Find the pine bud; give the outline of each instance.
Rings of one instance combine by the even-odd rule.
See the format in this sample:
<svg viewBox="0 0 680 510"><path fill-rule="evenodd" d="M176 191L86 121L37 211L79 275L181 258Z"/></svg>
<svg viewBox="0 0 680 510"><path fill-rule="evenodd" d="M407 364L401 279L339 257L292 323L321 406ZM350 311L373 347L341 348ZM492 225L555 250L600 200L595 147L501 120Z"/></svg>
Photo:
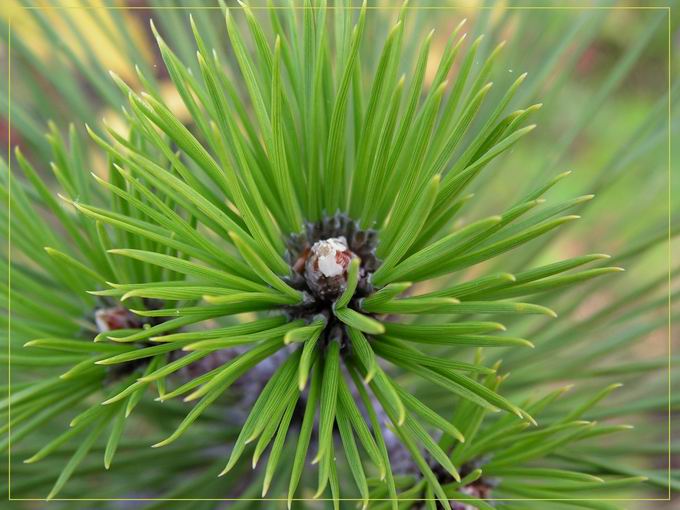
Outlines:
<svg viewBox="0 0 680 510"><path fill-rule="evenodd" d="M142 320L123 306L116 306L107 308L100 308L95 311L94 317L97 328L99 332L104 332L122 329L134 329L142 326Z"/></svg>
<svg viewBox="0 0 680 510"><path fill-rule="evenodd" d="M348 247L345 236L341 236L318 241L312 245L309 254L305 263L304 276L309 288L320 300L331 300L337 297L345 290L347 282L347 269L351 260L356 256Z"/></svg>

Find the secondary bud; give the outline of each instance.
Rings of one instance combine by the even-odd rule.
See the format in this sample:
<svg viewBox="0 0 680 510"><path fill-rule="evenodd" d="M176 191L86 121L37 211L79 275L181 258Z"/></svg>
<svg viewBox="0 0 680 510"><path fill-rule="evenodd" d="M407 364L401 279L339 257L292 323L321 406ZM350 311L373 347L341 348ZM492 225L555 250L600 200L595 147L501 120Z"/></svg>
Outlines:
<svg viewBox="0 0 680 510"><path fill-rule="evenodd" d="M312 245L305 263L304 276L310 290L320 299L329 300L336 298L345 290L347 282L347 269L351 260L356 256L348 247L345 236L341 236L318 241Z"/></svg>
<svg viewBox="0 0 680 510"><path fill-rule="evenodd" d="M104 332L123 329L133 329L142 327L142 321L134 314L122 306L117 306L113 307L96 309L94 316L96 325L99 332Z"/></svg>

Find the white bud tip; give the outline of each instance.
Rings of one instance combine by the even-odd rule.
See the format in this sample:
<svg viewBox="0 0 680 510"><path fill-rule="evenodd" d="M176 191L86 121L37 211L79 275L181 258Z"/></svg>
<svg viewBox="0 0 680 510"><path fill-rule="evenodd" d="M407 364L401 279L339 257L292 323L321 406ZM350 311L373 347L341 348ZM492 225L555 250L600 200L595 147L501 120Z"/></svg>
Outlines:
<svg viewBox="0 0 680 510"><path fill-rule="evenodd" d="M320 272L327 277L332 277L340 275L345 271L345 267L337 261L336 256L337 252L343 252L348 250L344 236L338 238L331 238L319 241L314 244L311 249L314 254L318 256L318 267Z"/></svg>

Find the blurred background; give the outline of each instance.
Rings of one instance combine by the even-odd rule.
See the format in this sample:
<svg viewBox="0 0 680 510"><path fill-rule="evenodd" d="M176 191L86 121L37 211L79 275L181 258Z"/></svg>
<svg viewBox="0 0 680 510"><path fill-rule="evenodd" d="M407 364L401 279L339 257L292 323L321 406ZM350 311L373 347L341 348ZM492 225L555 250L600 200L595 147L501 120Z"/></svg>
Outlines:
<svg viewBox="0 0 680 510"><path fill-rule="evenodd" d="M479 66L501 41L506 41L490 76L496 100L521 73L529 74L510 107L543 103L533 118L539 127L493 164L471 190L477 196L463 217L497 214L539 182L567 170L574 172L549 195L557 201L593 193L596 197L581 208L589 219L562 229L558 240L506 258L506 270L586 253L622 253L648 239L667 236L670 217L676 230L680 211L680 150L669 151L680 130L677 71L680 58L679 6L671 2L615 1L412 1L405 40L404 71L411 69L422 39L435 27L428 75L431 80L450 33L465 18L468 44L484 34L474 66ZM83 134L85 123L96 127L104 119L112 126L123 126L120 107L127 101L107 73L112 69L136 89L142 89L135 65L151 80L146 86L157 87L179 117L192 124L165 69L148 24L152 17L164 39L189 67L195 64L195 46L188 19L191 12L206 39L225 62L233 59L222 18L211 1L111 0L55 0L39 2L4 0L0 12L3 36L0 51L3 80L0 84L0 137L17 146L48 176L51 150L47 130L65 133L70 123ZM574 316L586 321L613 300L648 282L661 281L670 269L676 269L680 244L659 242L621 276L584 294ZM644 388L633 388L643 400L654 403L660 412L644 417L647 433L662 439L668 435L667 417L663 410L668 398L668 368L660 363ZM627 361L657 360L669 355L668 307L660 306L653 310L655 325L626 353ZM396 17L400 2L371 1L373 24L364 44L362 65L373 69L381 45L370 45L371 37L378 39ZM106 159L93 145L88 151L87 166L99 174L106 174ZM631 502L626 508L671 508L664 502ZM657 468L663 469L668 461L664 450L659 447ZM668 283L654 290L659 300L669 293ZM302 2L273 1L273 6L288 7ZM268 2L254 0L250 6L267 8ZM638 497L665 497L651 490ZM10 158L7 144L2 144L3 157ZM552 382L559 384L567 377L557 374ZM670 290L674 293L679 289L675 278ZM680 349L676 327L673 343ZM675 459L673 469L680 470L680 459ZM256 10L265 21L266 9ZM11 80L4 78L11 64ZM677 410L677 396L670 404Z"/></svg>

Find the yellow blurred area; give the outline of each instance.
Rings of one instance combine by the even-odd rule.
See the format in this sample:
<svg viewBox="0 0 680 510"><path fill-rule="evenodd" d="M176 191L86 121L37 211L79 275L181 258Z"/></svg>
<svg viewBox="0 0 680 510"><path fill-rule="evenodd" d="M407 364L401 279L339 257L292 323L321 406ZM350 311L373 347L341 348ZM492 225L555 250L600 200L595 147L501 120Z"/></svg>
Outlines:
<svg viewBox="0 0 680 510"><path fill-rule="evenodd" d="M44 15L56 32L62 36L64 44L80 58L86 57L86 48L79 40L81 37L87 48L105 67L114 71L127 81L134 83L137 81L133 66L120 49L124 45L123 37L117 29L109 11L101 0L41 0L36 3L36 8ZM31 10L21 5L18 0L2 0L3 8L0 12L0 16L5 19L11 19L13 29L22 40L40 58L46 61L53 57L53 47L32 16ZM124 18L128 33L133 39L135 44L147 60L152 60L152 53L145 39L138 20L122 9L119 14ZM74 33L71 24L77 28L78 34Z"/></svg>

